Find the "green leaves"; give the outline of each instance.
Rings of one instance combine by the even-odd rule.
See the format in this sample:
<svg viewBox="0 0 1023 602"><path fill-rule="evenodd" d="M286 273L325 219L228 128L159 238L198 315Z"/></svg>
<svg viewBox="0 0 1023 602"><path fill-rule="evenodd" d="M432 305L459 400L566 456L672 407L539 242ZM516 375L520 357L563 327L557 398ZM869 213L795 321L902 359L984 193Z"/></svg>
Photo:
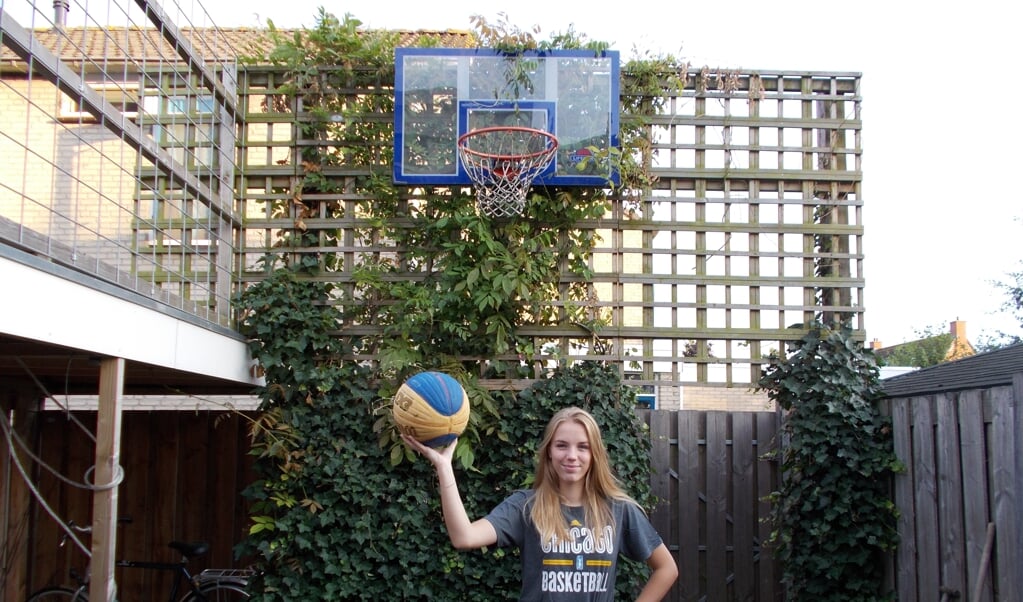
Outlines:
<svg viewBox="0 0 1023 602"><path fill-rule="evenodd" d="M889 420L878 411L877 404L882 395L877 366L871 353L854 340L848 330L830 331L817 324L799 341L790 344L788 358L775 358L759 380L759 389L767 391L772 400L787 411L782 431L788 442L781 450L784 479L780 490L771 495L774 529L770 543L784 566L783 573L791 600L838 601L882 600L891 596L882 590L881 553L897 545L896 525L897 512L889 494L890 479L900 465L893 452Z"/></svg>
<svg viewBox="0 0 1023 602"><path fill-rule="evenodd" d="M248 538L238 547L238 554L254 557L262 570L249 588L255 601L301 600L306 601L420 599L480 602L515 598L520 587L519 565L507 550L457 551L450 546L443 524L433 467L388 436L386 405L379 405L400 378L383 384L367 366L343 360L345 348L316 332L339 319L337 307L327 303L297 303L287 312L276 311L290 299L323 300L326 291L315 281L298 279L291 270L279 270L238 298L239 305L247 308L246 329L253 335L252 345L267 361L267 386L262 390L263 410L251 425L252 447L258 479L244 492L252 503ZM461 439L454 455L468 515L482 517L513 490L529 485L533 470L533 455L549 416L566 405L579 405L591 411L601 424L617 473L628 491L649 507L649 437L633 409L635 392L623 384L614 366L597 362L582 362L561 369L516 397L506 392L489 393L474 386L471 378L459 372L472 403L471 429ZM623 560L618 586L622 598L633 596L646 568ZM440 364L447 371L457 373L457 365Z"/></svg>

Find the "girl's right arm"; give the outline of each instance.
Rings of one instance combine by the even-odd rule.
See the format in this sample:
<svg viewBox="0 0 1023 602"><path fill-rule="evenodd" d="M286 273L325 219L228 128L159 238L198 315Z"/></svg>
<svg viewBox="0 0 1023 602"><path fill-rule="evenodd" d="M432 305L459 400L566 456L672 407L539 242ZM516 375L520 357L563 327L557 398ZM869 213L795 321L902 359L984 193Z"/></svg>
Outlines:
<svg viewBox="0 0 1023 602"><path fill-rule="evenodd" d="M431 448L408 436L402 434L402 439L412 448L429 460L434 467L438 477L442 509L445 523L452 544L458 549L473 549L496 544L498 535L492 524L484 518L471 522L467 514L459 493L452 463L452 459L457 440L442 450Z"/></svg>

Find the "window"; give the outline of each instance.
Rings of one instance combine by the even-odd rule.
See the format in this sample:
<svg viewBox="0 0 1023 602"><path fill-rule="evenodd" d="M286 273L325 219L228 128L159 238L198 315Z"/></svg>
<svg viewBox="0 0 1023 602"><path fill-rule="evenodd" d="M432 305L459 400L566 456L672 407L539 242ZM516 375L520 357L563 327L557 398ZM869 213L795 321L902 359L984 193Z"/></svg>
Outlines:
<svg viewBox="0 0 1023 602"><path fill-rule="evenodd" d="M210 95L185 95L163 96L152 95L145 98L144 105L146 114L158 121L158 124L150 126L147 131L174 159L190 168L198 166L208 167L213 165L216 129L212 115L216 106L214 98Z"/></svg>
<svg viewBox="0 0 1023 602"><path fill-rule="evenodd" d="M167 114L172 115L184 115L189 114L200 115L208 115L214 112L216 105L214 99L211 95L201 95L193 96L172 96L166 97L167 105ZM193 107L191 104L193 98L195 102Z"/></svg>
<svg viewBox="0 0 1023 602"><path fill-rule="evenodd" d="M637 396L637 407L644 409L656 409L656 395L653 393L639 393Z"/></svg>
<svg viewBox="0 0 1023 602"><path fill-rule="evenodd" d="M117 110L121 112L125 117L133 119L138 116L139 102L137 90L128 84L106 81L89 84L92 90L101 96ZM58 118L63 121L86 121L94 123L99 121L97 117L86 110L81 101L62 93L62 95Z"/></svg>

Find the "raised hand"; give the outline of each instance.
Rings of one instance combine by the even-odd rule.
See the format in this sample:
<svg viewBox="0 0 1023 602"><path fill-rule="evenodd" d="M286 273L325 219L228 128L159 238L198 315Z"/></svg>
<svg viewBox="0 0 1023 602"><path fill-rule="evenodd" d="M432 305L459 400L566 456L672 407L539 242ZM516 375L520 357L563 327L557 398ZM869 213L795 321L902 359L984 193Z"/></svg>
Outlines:
<svg viewBox="0 0 1023 602"><path fill-rule="evenodd" d="M434 466L439 468L444 465L450 466L457 443L457 439L447 446L439 449L430 447L424 444L408 435L402 434L401 438L407 445L431 462Z"/></svg>

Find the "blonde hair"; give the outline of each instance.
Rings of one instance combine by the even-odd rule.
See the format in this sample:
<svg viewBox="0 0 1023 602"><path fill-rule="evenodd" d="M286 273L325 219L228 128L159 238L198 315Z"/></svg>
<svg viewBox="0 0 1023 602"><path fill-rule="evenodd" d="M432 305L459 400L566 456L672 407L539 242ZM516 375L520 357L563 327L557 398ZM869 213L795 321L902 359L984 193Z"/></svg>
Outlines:
<svg viewBox="0 0 1023 602"><path fill-rule="evenodd" d="M612 470L608 454L598 424L591 414L579 407L570 407L557 412L547 425L542 441L537 452L537 465L533 487L535 493L530 513L531 520L539 532L542 543L556 536L564 542L569 538L569 527L561 509L560 483L555 469L550 460L550 447L559 425L571 421L580 424L587 434L591 456L589 469L585 475L583 491L584 497L583 503L586 525L596 533L613 524L611 502L617 500L637 504L622 488Z"/></svg>

